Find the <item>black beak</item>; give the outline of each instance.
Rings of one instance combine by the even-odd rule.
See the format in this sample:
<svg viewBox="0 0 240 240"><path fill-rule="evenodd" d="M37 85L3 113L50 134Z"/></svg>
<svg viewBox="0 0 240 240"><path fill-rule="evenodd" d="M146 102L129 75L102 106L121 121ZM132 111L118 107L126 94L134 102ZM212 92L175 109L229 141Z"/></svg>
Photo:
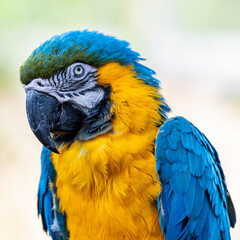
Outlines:
<svg viewBox="0 0 240 240"><path fill-rule="evenodd" d="M51 137L50 132L56 124L60 116L59 105L60 105L56 98L34 90L28 90L27 92L26 105L27 115L30 126L35 135L42 144L50 150L56 153L59 153Z"/></svg>
<svg viewBox="0 0 240 240"><path fill-rule="evenodd" d="M50 132L54 133L57 139L61 139L64 143L67 140L65 139L74 138L83 125L83 123L87 116L79 107L72 103L67 102L60 104L57 99L53 97L43 93L33 90L27 90L27 96L26 103L27 115L30 126L35 135L42 144L50 150L56 153L59 153L50 134Z"/></svg>

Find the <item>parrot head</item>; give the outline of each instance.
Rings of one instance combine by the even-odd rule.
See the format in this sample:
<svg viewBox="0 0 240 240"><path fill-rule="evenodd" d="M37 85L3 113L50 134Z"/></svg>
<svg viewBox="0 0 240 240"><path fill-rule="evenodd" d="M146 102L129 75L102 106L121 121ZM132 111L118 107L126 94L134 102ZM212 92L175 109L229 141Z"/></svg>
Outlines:
<svg viewBox="0 0 240 240"><path fill-rule="evenodd" d="M163 122L169 109L164 99L159 92L159 81L153 77L154 71L139 63L140 58L139 54L131 50L127 42L118 40L114 37L106 36L97 32L86 31L72 31L54 37L44 43L34 51L20 68L20 77L27 95L26 100L27 116L31 129L42 144L53 152L58 153L56 145L79 140L84 141L89 140L104 134L114 134L117 132L122 131L122 127L114 127L114 122L119 121L129 128L131 119L135 118L141 128L142 124L138 118L137 114L141 112L141 103L147 94L148 99L142 105L153 104L157 110L157 114L154 120L157 125ZM136 111L136 105L140 110ZM153 99L154 104L149 99Z"/></svg>

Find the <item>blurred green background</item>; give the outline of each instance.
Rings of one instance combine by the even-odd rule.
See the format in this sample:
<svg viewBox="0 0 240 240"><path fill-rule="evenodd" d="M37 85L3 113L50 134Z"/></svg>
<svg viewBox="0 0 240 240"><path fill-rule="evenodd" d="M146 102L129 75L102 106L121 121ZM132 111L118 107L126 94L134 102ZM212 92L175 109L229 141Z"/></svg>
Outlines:
<svg viewBox="0 0 240 240"><path fill-rule="evenodd" d="M133 49L141 53L147 60L145 64L155 70L162 83L163 93L173 111L169 116L180 115L185 116L202 130L218 150L225 173L228 186L234 202L238 216L240 212L240 193L238 184L240 169L239 153L240 145L239 137L240 129L240 0L234 0L136 0L41 0L0 0L0 186L1 190L0 205L0 225L1 239L49 239L42 230L40 221L37 217L36 204L37 187L40 174L40 158L41 146L32 133L28 125L25 110L25 94L19 80L19 68L32 51L46 40L56 34L71 30L84 29L96 30L129 41ZM236 228L231 230L233 239L240 239L240 230L237 223Z"/></svg>

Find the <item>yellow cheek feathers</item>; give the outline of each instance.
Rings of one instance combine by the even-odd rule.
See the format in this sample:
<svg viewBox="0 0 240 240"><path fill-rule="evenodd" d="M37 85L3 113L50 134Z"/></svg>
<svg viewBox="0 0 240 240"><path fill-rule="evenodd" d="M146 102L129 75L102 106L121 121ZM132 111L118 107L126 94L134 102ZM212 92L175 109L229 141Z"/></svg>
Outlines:
<svg viewBox="0 0 240 240"><path fill-rule="evenodd" d="M71 145L67 144L60 150L60 154L51 154L57 174L56 186L61 210L67 217L67 227L70 232L70 240L87 239L163 239L158 220L158 213L155 201L161 190L155 167L154 144L156 134L158 129L157 124L162 119L158 111L160 93L151 86L144 84L142 80L136 78L131 66L122 66L117 63L109 63L99 69L99 83L111 86L112 92L110 97L113 104L111 111L114 115L113 131L84 142L76 142Z"/></svg>
<svg viewBox="0 0 240 240"><path fill-rule="evenodd" d="M144 81L136 78L135 74L132 70L132 66L122 66L117 63L110 63L105 66L99 69L100 78L99 83L110 85L112 90L111 99L114 104L112 110L115 115L114 128L115 133L119 134L119 131L123 132L128 131L131 127L131 131L140 132L145 129L147 123L158 123L160 117L158 112L159 102L160 101L155 99L160 96L158 90L144 83Z"/></svg>

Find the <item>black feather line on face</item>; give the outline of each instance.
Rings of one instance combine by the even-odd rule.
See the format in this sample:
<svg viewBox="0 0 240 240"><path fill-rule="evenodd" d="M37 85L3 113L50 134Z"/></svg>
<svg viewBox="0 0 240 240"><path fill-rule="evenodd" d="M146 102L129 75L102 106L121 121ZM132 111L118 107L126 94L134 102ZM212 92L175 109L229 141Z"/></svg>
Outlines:
<svg viewBox="0 0 240 240"><path fill-rule="evenodd" d="M75 91L80 89L84 87L89 87L86 85L94 81L96 82L96 76L94 72L88 72L84 78L79 80L76 78L77 79L73 79L68 76L64 78L61 78L60 75L62 76L63 75L59 73L57 74L53 76L56 77L56 75L57 75L58 81L59 83L57 87L58 87L58 91L63 92ZM55 85L56 87L56 84Z"/></svg>
<svg viewBox="0 0 240 240"><path fill-rule="evenodd" d="M64 144L72 142L79 140L86 140L91 139L95 137L111 130L112 126L112 122L114 117L111 113L111 109L112 103L110 99L111 90L110 86L104 87L97 85L97 87L105 88L104 89L104 96L100 103L95 106L95 108L91 109L87 117L84 121L81 128L80 129L76 129L77 131L65 134L59 134L55 133L53 137L53 140L58 144Z"/></svg>
<svg viewBox="0 0 240 240"><path fill-rule="evenodd" d="M110 131L112 128L112 122L114 118L114 116L111 112L112 103L110 99L111 90L110 86L109 86L104 89L105 95L104 93L104 97L102 100L95 108L91 110L88 116L85 120L83 127L79 132L77 138L77 139L82 140L88 140L105 133Z"/></svg>

